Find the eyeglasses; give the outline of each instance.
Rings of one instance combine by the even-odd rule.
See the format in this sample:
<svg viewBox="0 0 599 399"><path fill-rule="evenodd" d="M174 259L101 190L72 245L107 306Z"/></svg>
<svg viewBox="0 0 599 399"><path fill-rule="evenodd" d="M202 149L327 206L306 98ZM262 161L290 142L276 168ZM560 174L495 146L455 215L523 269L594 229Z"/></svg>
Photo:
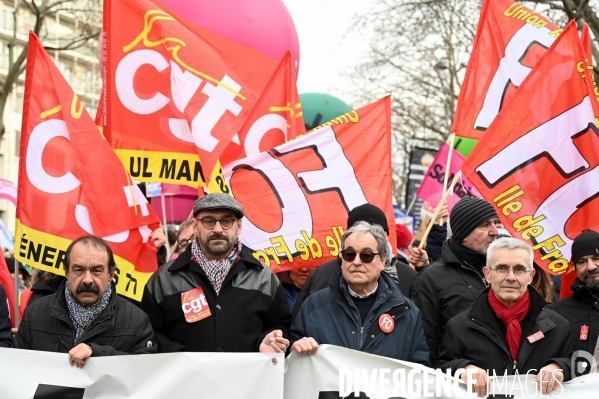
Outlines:
<svg viewBox="0 0 599 399"><path fill-rule="evenodd" d="M366 264L372 262L375 256L375 255L379 255L381 253L376 253L369 251L364 251L359 254L359 257L362 262ZM348 262L353 262L357 255L356 251L349 249L347 250L343 250L341 251L342 257L342 259Z"/></svg>
<svg viewBox="0 0 599 399"><path fill-rule="evenodd" d="M231 228L237 219L235 218L229 217L223 218L218 220L211 217L207 217L200 219L195 219L202 222L203 227L209 230L211 230L215 227L217 222L220 222L220 224L223 230L227 230Z"/></svg>
<svg viewBox="0 0 599 399"><path fill-rule="evenodd" d="M178 247L180 251L184 251L193 238L189 239L183 239L178 242Z"/></svg>
<svg viewBox="0 0 599 399"><path fill-rule="evenodd" d="M521 277L531 271L527 269L523 266L517 266L512 269L508 267L504 266L499 266L496 268L490 268L489 266L489 269L494 271L500 276L505 276L509 274L509 273L511 269L515 277Z"/></svg>

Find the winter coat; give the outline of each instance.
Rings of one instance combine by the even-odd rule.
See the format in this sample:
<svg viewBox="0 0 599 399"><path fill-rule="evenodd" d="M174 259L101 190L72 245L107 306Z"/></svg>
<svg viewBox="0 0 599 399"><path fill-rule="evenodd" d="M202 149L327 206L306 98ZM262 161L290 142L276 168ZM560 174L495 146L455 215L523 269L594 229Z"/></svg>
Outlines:
<svg viewBox="0 0 599 399"><path fill-rule="evenodd" d="M573 295L563 299L552 305L550 307L568 320L572 331L572 335L574 343L574 351L583 350L593 355L598 341L599 331L599 303L598 298L595 298L589 289L577 278L571 286ZM581 326L588 326L587 340L581 339Z"/></svg>
<svg viewBox="0 0 599 399"><path fill-rule="evenodd" d="M347 284L342 276L341 270L338 270L330 281L329 287L313 294L305 301L291 328L291 337L292 343L304 337L312 337L320 344L331 344L382 356L429 365L428 349L426 344L419 310L411 301L404 296L391 278L383 272L380 277L374 305L362 325L358 310L350 298ZM384 333L379 326L379 319L384 313L394 318L395 325L391 333Z"/></svg>
<svg viewBox="0 0 599 399"><path fill-rule="evenodd" d="M274 330L281 330L287 338L292 316L281 285L275 274L254 257L249 249L243 245L240 257L232 266L223 283L218 296L201 266L191 257L191 244L175 261L172 265L161 266L149 280L144 290L141 307L149 316L157 338L160 352L188 351L193 352L257 352L262 341L266 335ZM183 294L199 287L203 290L209 313L207 317L188 323L184 315L189 314L189 306L185 307L188 313L184 313Z"/></svg>
<svg viewBox="0 0 599 399"><path fill-rule="evenodd" d="M157 353L156 340L148 316L138 308L117 295L114 284L112 294L106 307L97 318L95 324L82 335L78 342L88 344L92 349L92 356L104 356ZM59 288L56 294L46 296L29 305L26 309L14 341L13 348L63 353L67 353L75 347L74 343L76 330L70 318L65 296L65 282Z"/></svg>
<svg viewBox="0 0 599 399"><path fill-rule="evenodd" d="M4 347L11 348L13 340L11 330L11 322L8 303L6 293L2 285L0 283L0 347Z"/></svg>
<svg viewBox="0 0 599 399"><path fill-rule="evenodd" d="M336 272L340 270L342 262L341 258L336 258L317 267L311 274L306 281L296 300L293 310L293 317L295 318L305 300L314 293L323 289L327 288L332 277ZM393 258L390 265L397 270L398 281L397 283L401 292L407 295L414 279L418 275L416 271L403 262Z"/></svg>
<svg viewBox="0 0 599 399"><path fill-rule="evenodd" d="M482 272L460 260L450 248L447 240L443 244L443 251L442 258L431 265L415 279L410 292L410 297L421 311L423 324L427 342L430 351L431 361L434 365L439 350L439 346L443 339L446 322L459 313L470 308L482 292L486 289L487 285Z"/></svg>
<svg viewBox="0 0 599 399"><path fill-rule="evenodd" d="M436 367L442 370L451 369L453 374L459 369L471 364L488 371L489 375L515 374L516 369L521 376L531 370L530 374L538 374L538 370L551 363L557 363L564 373L564 382L571 378L570 365L572 350L572 338L568 321L554 311L547 308L545 300L532 287L528 287L530 295L530 308L528 313L520 323L522 330L522 339L516 360L512 358L506 340L507 325L493 312L488 300L489 288L481 295L472 308L461 313L451 319L447 324ZM539 331L544 335L531 343L528 338Z"/></svg>

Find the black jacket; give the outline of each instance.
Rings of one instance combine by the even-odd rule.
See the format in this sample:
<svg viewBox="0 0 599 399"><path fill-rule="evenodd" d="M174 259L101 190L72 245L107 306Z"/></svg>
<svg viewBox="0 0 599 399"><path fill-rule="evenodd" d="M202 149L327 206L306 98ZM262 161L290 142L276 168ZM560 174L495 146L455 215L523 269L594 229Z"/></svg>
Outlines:
<svg viewBox="0 0 599 399"><path fill-rule="evenodd" d="M477 298L486 289L487 284L481 271L472 266L462 262L450 248L447 240L443 244L442 258L431 265L415 279L410 292L410 297L421 311L424 328L432 364L434 364L437 356L439 346L442 341L446 323L451 318L459 313L472 307Z"/></svg>
<svg viewBox="0 0 599 399"><path fill-rule="evenodd" d="M340 268L342 262L340 257L324 263L316 268L310 275L306 281L296 300L292 313L295 319L304 301L311 295L316 292L329 287L329 283L332 277ZM417 272L405 263L394 258L392 261L397 271L399 288L402 293L407 296Z"/></svg>
<svg viewBox="0 0 599 399"><path fill-rule="evenodd" d="M103 356L156 353L157 349L153 331L147 315L138 308L118 296L114 284L113 291L108 304L96 319L96 323L80 337L79 343L86 343L92 347L92 356ZM55 294L43 297L27 307L24 313L24 317L14 341L14 348L63 353L67 353L74 347L75 329L70 318L65 296L65 283L63 283Z"/></svg>
<svg viewBox="0 0 599 399"><path fill-rule="evenodd" d="M537 374L539 369L551 363L557 363L564 373L564 381L571 379L570 363L572 352L572 338L568 321L552 310L545 308L546 302L533 288L529 287L531 303L528 314L520 323L522 330L522 339L517 359L512 359L506 340L507 326L496 315L488 301L489 288L482 294L471 309L460 313L447 322L444 338L436 364L441 370L451 369L453 373L470 363L488 371L490 375L503 375L506 371L509 376L517 370L520 375L532 370L530 374ZM531 344L527 338L539 331L543 332L544 337Z"/></svg>
<svg viewBox="0 0 599 399"><path fill-rule="evenodd" d="M574 351L583 350L592 354L594 353L599 334L599 301L583 283L577 278L571 287L573 295L563 299L549 307L568 319L572 332L572 336L574 343ZM581 328L583 325L588 326L588 340L580 340Z"/></svg>
<svg viewBox="0 0 599 399"><path fill-rule="evenodd" d="M148 315L155 330L160 352L190 351L195 352L256 352L265 335L275 330L281 330L287 338L291 321L290 310L280 283L274 273L255 258L247 247L243 246L240 258L231 268L224 281L218 297L201 266L192 259L190 245L185 252L178 257L172 265L162 265L149 280L144 290L141 307ZM187 323L182 307L182 294L199 286L203 290L211 315L198 321Z"/></svg>
<svg viewBox="0 0 599 399"><path fill-rule="evenodd" d="M11 348L13 340L11 330L11 320L9 316L9 311L6 293L2 285L0 283L0 347L4 347Z"/></svg>

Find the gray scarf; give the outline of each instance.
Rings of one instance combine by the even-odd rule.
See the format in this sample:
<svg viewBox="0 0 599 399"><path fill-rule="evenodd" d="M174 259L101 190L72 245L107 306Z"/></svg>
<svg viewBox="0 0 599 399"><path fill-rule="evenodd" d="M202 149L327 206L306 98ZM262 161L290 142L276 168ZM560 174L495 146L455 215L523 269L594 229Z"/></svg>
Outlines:
<svg viewBox="0 0 599 399"><path fill-rule="evenodd" d="M67 282L65 286L65 296L70 318L76 329L76 335L74 345L76 345L81 337L92 325L95 320L106 307L110 299L112 291L112 286L109 285L103 296L94 304L86 308L83 307L78 303L73 295Z"/></svg>

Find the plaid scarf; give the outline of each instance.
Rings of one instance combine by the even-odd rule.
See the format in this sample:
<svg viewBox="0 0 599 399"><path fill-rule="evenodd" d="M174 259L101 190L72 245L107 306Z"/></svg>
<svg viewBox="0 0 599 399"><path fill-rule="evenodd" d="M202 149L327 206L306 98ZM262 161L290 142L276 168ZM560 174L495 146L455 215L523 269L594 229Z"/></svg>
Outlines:
<svg viewBox="0 0 599 399"><path fill-rule="evenodd" d="M231 267L239 258L242 247L242 245L239 241L227 259L217 260L208 260L201 249L197 239L192 241L191 251L193 256L193 259L203 269L207 276L217 295L219 295L223 282Z"/></svg>
<svg viewBox="0 0 599 399"><path fill-rule="evenodd" d="M106 307L111 297L112 289L111 285L108 285L107 289L99 301L86 308L82 307L76 300L69 287L68 281L65 286L65 296L70 318L76 329L76 334L74 344L75 346L81 337L92 325L95 320Z"/></svg>

